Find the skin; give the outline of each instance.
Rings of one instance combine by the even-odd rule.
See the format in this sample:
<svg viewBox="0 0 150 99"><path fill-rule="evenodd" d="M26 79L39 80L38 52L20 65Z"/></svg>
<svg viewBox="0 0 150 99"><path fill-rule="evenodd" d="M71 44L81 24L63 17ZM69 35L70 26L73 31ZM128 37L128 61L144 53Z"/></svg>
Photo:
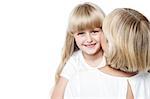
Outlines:
<svg viewBox="0 0 150 99"><path fill-rule="evenodd" d="M102 32L100 37L101 39L101 44L102 48L104 51L105 52L106 51L107 41L105 37L103 32Z"/></svg>
<svg viewBox="0 0 150 99"><path fill-rule="evenodd" d="M63 99L65 90L68 80L62 77L60 77L60 78L56 84L53 90L52 95L50 99Z"/></svg>
<svg viewBox="0 0 150 99"><path fill-rule="evenodd" d="M96 67L102 59L103 52L101 46L101 36L102 32L101 28L95 28L92 30L87 30L78 32L74 34L74 36L76 43L80 50L81 48L82 52L82 53L84 57L85 62L91 66L94 67Z"/></svg>
<svg viewBox="0 0 150 99"><path fill-rule="evenodd" d="M81 49L83 52L83 54L89 55L93 55L97 53L97 51L98 53L101 47L100 40L101 32L102 32L100 28L96 28L92 30L88 30L75 33L74 36L76 43L80 50Z"/></svg>
<svg viewBox="0 0 150 99"><path fill-rule="evenodd" d="M128 87L127 92L126 99L134 99L133 93L130 85L128 81Z"/></svg>

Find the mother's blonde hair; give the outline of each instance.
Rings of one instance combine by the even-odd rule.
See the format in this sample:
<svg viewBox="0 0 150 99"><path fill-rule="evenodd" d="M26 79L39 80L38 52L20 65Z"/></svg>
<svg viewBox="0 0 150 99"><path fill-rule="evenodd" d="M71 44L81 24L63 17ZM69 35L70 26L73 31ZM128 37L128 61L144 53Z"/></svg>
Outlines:
<svg viewBox="0 0 150 99"><path fill-rule="evenodd" d="M73 34L77 32L82 31L87 29L91 29L98 28L102 27L102 23L105 16L104 12L96 5L92 3L86 2L87 3L80 4L75 7L72 11L70 15L67 31L66 40L63 48L61 61L57 70L56 73L55 77L56 81L57 82L60 77L60 72L61 74L63 67L64 69L64 66L73 53L74 52L80 49L78 47L75 42Z"/></svg>
<svg viewBox="0 0 150 99"><path fill-rule="evenodd" d="M137 11L129 8L119 8L114 10L104 19L103 26L103 31L106 38L108 42L108 48L106 51L107 64L114 68L119 69L128 72L130 72L145 71L150 68L150 25L149 21L144 15Z"/></svg>

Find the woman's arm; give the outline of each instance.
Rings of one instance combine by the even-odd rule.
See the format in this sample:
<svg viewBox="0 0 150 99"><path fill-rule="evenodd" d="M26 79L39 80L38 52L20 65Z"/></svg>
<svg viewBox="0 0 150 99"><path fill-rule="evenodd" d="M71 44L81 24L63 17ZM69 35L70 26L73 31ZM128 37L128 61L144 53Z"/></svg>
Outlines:
<svg viewBox="0 0 150 99"><path fill-rule="evenodd" d="M128 81L128 88L127 92L126 99L134 99L133 93L130 85Z"/></svg>
<svg viewBox="0 0 150 99"><path fill-rule="evenodd" d="M51 99L63 99L65 90L68 80L62 77L60 77L60 78L56 84L53 90L51 97Z"/></svg>

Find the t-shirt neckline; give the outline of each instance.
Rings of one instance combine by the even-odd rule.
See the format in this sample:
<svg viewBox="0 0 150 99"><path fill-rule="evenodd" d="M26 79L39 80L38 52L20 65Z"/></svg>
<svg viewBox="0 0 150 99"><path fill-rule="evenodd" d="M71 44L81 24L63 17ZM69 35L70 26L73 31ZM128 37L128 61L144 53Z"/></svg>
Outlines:
<svg viewBox="0 0 150 99"><path fill-rule="evenodd" d="M83 62L83 63L87 68L92 69L97 69L102 67L105 66L106 62L106 60L103 54L102 59L102 60L97 66L93 67L86 63L85 59L84 58L83 53L80 49L80 53L79 51L81 58L81 62Z"/></svg>

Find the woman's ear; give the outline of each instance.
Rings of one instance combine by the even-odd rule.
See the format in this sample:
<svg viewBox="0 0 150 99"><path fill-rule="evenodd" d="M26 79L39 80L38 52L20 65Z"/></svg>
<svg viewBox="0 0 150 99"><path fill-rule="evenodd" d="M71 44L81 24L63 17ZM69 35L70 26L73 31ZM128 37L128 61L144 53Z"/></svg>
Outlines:
<svg viewBox="0 0 150 99"><path fill-rule="evenodd" d="M106 39L103 32L101 32L100 41L101 39L101 46L104 52L106 51L107 44L107 40Z"/></svg>

